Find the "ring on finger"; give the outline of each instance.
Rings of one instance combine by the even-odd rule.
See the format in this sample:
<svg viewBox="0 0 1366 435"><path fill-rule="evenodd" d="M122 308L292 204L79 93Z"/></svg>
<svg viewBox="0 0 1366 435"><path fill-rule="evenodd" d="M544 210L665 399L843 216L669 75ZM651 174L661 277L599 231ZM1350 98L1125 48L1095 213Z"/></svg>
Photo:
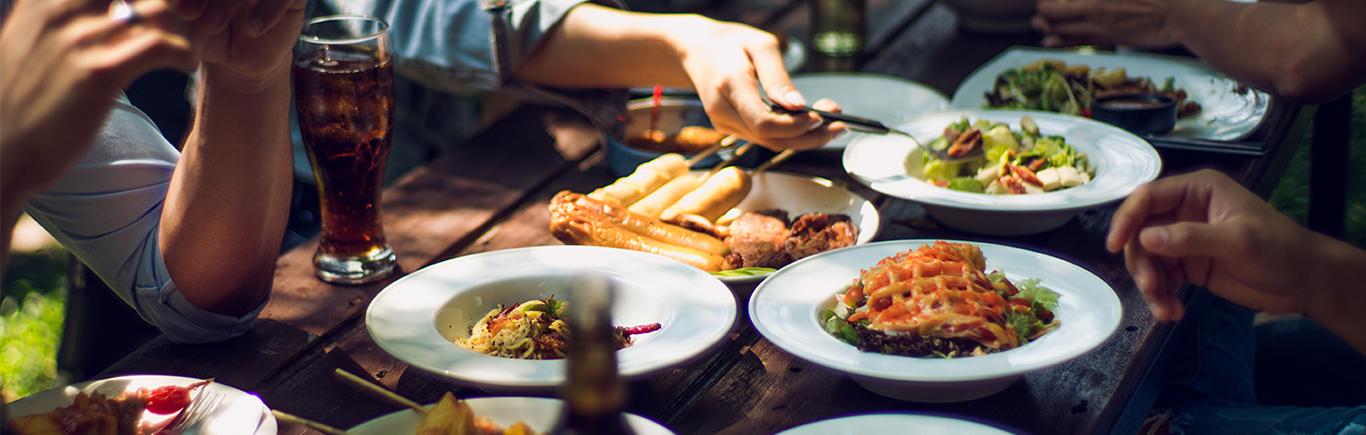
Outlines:
<svg viewBox="0 0 1366 435"><path fill-rule="evenodd" d="M144 19L129 2L128 0L117 0L110 5L109 15L112 21L119 22L125 22L131 25L141 23Z"/></svg>

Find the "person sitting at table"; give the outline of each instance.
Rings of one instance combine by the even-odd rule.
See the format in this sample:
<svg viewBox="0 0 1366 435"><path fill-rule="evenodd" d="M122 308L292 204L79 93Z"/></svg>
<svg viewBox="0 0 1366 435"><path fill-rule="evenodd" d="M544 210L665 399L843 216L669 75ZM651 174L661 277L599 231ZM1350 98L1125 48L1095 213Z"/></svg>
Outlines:
<svg viewBox="0 0 1366 435"><path fill-rule="evenodd" d="M1289 100L1312 104L1326 102L1345 94L1366 81L1366 25L1366 3L1358 0L1317 0L1292 3L1274 1L1236 2L1224 0L1151 0L1139 2L1124 0L1075 0L1071 1L1040 1L1033 22L1035 29L1044 34L1043 46L1056 47L1094 44L1105 45L1123 44L1144 48L1184 47L1220 71L1241 82Z"/></svg>
<svg viewBox="0 0 1366 435"><path fill-rule="evenodd" d="M1202 286L1218 296L1199 319L1194 334L1195 345L1173 364L1164 388L1142 433L1238 433L1296 433L1359 434L1366 430L1366 322L1360 313L1366 312L1366 292L1358 273L1366 268L1366 250L1302 227L1221 172L1205 171L1160 179L1136 189L1115 212L1105 246L1112 252L1124 251L1127 266L1157 321L1180 321L1186 313L1177 293L1184 282ZM1253 329L1253 310L1275 313L1299 313L1307 316L1301 320L1276 322ZM1260 328L1286 329L1283 334L1268 334Z"/></svg>
<svg viewBox="0 0 1366 435"><path fill-rule="evenodd" d="M186 342L219 340L245 332L266 300L289 207L291 183L288 121L291 53L305 13L306 0L134 0L18 0L4 23L4 174L6 246L19 205L74 255L94 271L147 321L158 326L169 339ZM196 68L202 76L193 128L181 151L165 140L154 125L118 91L142 73L161 67Z"/></svg>
<svg viewBox="0 0 1366 435"><path fill-rule="evenodd" d="M182 153L165 140L146 116L124 99L118 100L82 161L44 191L30 195L22 208L171 341L202 342L228 339L246 333L266 303L289 206L292 161L288 136L290 51L305 13L305 0L186 0L174 3L182 19L193 20L202 52L195 123ZM775 149L819 147L844 129L841 123L824 123L817 115L774 115L759 98L757 80L779 101L793 108L804 103L784 70L775 37L751 27L688 15L637 14L569 0L515 1L486 12L473 0L460 0L456 6L388 9L393 29L406 29L393 42L403 74L426 77L441 86L481 90L517 88L577 104L591 114L612 113L595 109L595 100L557 89L615 88L647 83L696 87L717 127ZM166 0L136 0L139 13L126 25L164 30L177 23ZM29 20L10 20L6 31L38 33ZM63 3L22 0L16 13ZM4 56L10 56L30 41L6 39ZM82 23L111 19L95 13L84 16ZM815 106L838 111L838 105L823 99ZM66 112L51 112L53 119L70 118ZM32 143L44 143L52 138L35 136Z"/></svg>

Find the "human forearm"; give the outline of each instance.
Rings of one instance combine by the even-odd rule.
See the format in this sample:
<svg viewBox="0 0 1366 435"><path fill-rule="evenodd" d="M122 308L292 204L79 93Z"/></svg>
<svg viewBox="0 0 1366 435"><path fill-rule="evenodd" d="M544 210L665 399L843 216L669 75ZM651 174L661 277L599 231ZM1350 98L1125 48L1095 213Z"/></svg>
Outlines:
<svg viewBox="0 0 1366 435"><path fill-rule="evenodd" d="M1174 8L1170 13L1185 46L1219 70L1238 80L1288 99L1309 103L1325 102L1349 92L1366 78L1366 31L1357 21L1366 18L1366 3L1353 0L1318 0L1304 4L1293 4L1278 2L1257 2L1249 4L1222 1L1172 2Z"/></svg>
<svg viewBox="0 0 1366 435"><path fill-rule="evenodd" d="M258 305L268 293L289 210L292 181L292 158L288 126L290 93L288 69L282 66L262 81L239 81L236 75L207 64L202 72L201 90L195 122L170 186L162 219L160 243L168 271L185 297L197 306L211 311L233 315L243 314Z"/></svg>
<svg viewBox="0 0 1366 435"><path fill-rule="evenodd" d="M1304 286L1305 297L1303 313L1322 324L1352 346L1359 352L1366 356L1366 322L1361 315L1366 312L1366 288L1356 271L1366 270L1366 251L1335 239L1315 234L1316 253L1320 258L1314 278Z"/></svg>
<svg viewBox="0 0 1366 435"><path fill-rule="evenodd" d="M585 3L574 8L547 36L533 56L516 73L517 77L529 82L547 86L574 88L618 88L659 84L676 87L691 87L687 72L682 67L676 45L664 35L674 33L669 29L686 29L691 25L694 32L703 31L711 20L695 15L681 15L663 16L628 12Z"/></svg>

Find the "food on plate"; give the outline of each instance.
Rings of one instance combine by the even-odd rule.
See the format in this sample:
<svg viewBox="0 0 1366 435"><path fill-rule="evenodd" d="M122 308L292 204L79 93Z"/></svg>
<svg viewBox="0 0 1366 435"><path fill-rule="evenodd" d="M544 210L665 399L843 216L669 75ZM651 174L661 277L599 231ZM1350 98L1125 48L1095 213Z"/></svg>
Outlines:
<svg viewBox="0 0 1366 435"><path fill-rule="evenodd" d="M538 433L524 422L519 421L504 429L486 417L476 417L470 405L463 400L458 399L448 390L437 403L430 408L417 428L416 435L534 435Z"/></svg>
<svg viewBox="0 0 1366 435"><path fill-rule="evenodd" d="M609 185L598 189L590 193L589 197L601 201L611 202L624 207L630 206L669 181L687 173L689 169L686 159L678 154L671 153L662 155L637 167L630 175L618 179Z"/></svg>
<svg viewBox="0 0 1366 435"><path fill-rule="evenodd" d="M1060 135L1043 136L1030 116L1022 117L1020 131L1014 131L1008 124L985 120L971 121L965 116L961 120L946 127L942 136L930 144L930 148L955 150L983 148L982 158L958 162L949 162L933 158L929 153L925 153L922 176L925 181L937 186L960 191L991 194L1028 194L1041 193L1078 186L1089 182L1095 171L1085 153L1080 153Z"/></svg>
<svg viewBox="0 0 1366 435"><path fill-rule="evenodd" d="M668 222L685 215L697 215L713 223L728 211L743 201L752 188L752 180L748 173L737 167L731 166L722 169L709 177L695 190L682 197L674 204L663 211L660 218Z"/></svg>
<svg viewBox="0 0 1366 435"><path fill-rule="evenodd" d="M1174 88L1174 78L1167 78L1160 88L1148 77L1130 77L1124 68L1094 68L1078 64L1068 65L1058 59L1043 59L1024 66L1007 70L998 75L992 89L985 93L986 108L1048 111L1090 117L1091 106L1095 99L1112 95L1129 94L1162 94L1177 99L1178 117L1189 117L1202 110L1198 103L1188 100L1185 90Z"/></svg>
<svg viewBox="0 0 1366 435"><path fill-rule="evenodd" d="M695 154L720 143L726 136L710 128L699 126L685 126L672 136L658 130L647 130L638 135L626 138L626 144L631 147L648 151L668 153Z"/></svg>
<svg viewBox="0 0 1366 435"><path fill-rule="evenodd" d="M78 392L73 404L45 413L11 418L10 423L15 431L21 435L141 435L153 433L161 428L142 425L144 411L156 414L171 414L181 411L190 403L190 392L211 383L212 378L186 386L169 385L153 389L143 388L133 391L127 391L112 399L99 392Z"/></svg>
<svg viewBox="0 0 1366 435"><path fill-rule="evenodd" d="M800 215L790 220L788 211L773 209L746 212L722 225L695 229L720 237L731 250L726 261L741 271L767 270L771 271L811 255L856 244L859 231L849 216L841 214L812 213Z"/></svg>
<svg viewBox="0 0 1366 435"><path fill-rule="evenodd" d="M567 302L551 298L535 299L505 308L500 305L488 313L472 327L468 339L457 338L453 343L470 350L489 355L522 359L563 359L567 348L567 341L572 335L570 328L571 319L566 319ZM657 331L662 326L658 323L629 327L616 327L618 338L618 349L631 346L633 335Z"/></svg>
<svg viewBox="0 0 1366 435"><path fill-rule="evenodd" d="M730 252L722 241L711 236L631 212L620 206L569 191L561 191L550 202L550 229L553 236L566 244L611 247L653 253L682 261L706 271L717 271L730 269L724 257ZM709 247L725 248L719 252L712 252Z"/></svg>
<svg viewBox="0 0 1366 435"><path fill-rule="evenodd" d="M976 244L937 242L883 259L860 274L849 287L835 296L834 307L821 315L827 331L863 351L914 357L948 358L983 355L1017 348L1059 327L1060 323L1053 315L1059 294L1038 285L1037 277L1013 283L1001 271L985 272L986 259Z"/></svg>
<svg viewBox="0 0 1366 435"><path fill-rule="evenodd" d="M658 218L667 209L676 203L683 197L697 189L702 185L702 181L699 177L689 174L684 174L666 183L629 207L630 211L654 218Z"/></svg>

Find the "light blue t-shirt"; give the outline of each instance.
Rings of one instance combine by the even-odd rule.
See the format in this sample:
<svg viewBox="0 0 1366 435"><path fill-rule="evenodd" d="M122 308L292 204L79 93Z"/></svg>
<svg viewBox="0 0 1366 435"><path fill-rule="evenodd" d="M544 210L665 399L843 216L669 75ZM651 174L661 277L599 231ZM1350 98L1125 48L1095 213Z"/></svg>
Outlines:
<svg viewBox="0 0 1366 435"><path fill-rule="evenodd" d="M151 120L121 95L87 156L51 188L30 198L23 209L114 290L147 321L159 327L168 339L178 342L206 342L230 339L248 331L266 302L244 316L236 317L208 312L192 305L181 295L166 268L158 244L160 216L179 153L163 136ZM441 91L457 93L510 92L527 98L562 103L575 108L596 121L611 123L627 95L624 90L561 92L518 83L510 75L534 50L541 37L573 7L586 0L412 0L325 0L338 12L382 17L391 24L392 44L397 58L396 72L411 80Z"/></svg>

